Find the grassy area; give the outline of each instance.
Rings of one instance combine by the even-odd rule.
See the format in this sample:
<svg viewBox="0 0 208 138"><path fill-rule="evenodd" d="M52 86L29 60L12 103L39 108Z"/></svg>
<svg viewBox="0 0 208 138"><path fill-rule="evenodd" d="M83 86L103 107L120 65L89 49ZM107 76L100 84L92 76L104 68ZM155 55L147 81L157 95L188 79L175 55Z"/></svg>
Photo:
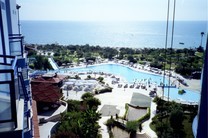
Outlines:
<svg viewBox="0 0 208 138"><path fill-rule="evenodd" d="M170 69L170 64L165 63L167 64L165 64L165 69L168 70ZM171 65L171 69L174 69L176 66L177 65L173 64Z"/></svg>
<svg viewBox="0 0 208 138"><path fill-rule="evenodd" d="M183 132L184 131L186 135L185 138L194 138L192 130L192 124L193 120L190 121L190 117L192 116L188 115L185 115L184 121L183 122L184 128ZM153 131L157 130L155 128L155 124L154 126L151 122L150 127ZM167 118L165 118L161 121L165 122Z"/></svg>
<svg viewBox="0 0 208 138"><path fill-rule="evenodd" d="M195 55L199 57L203 57L203 53L201 52L195 52Z"/></svg>
<svg viewBox="0 0 208 138"><path fill-rule="evenodd" d="M150 124L150 128L154 131L156 130L155 127L156 126L151 123Z"/></svg>

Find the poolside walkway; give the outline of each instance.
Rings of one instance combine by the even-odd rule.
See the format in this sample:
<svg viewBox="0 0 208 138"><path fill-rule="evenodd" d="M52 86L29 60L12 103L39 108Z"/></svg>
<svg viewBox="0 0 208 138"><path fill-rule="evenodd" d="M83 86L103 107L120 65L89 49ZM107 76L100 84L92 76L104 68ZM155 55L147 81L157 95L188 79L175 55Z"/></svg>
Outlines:
<svg viewBox="0 0 208 138"><path fill-rule="evenodd" d="M155 132L150 128L150 123L152 122L152 118L156 115L156 102L155 104L152 100L151 102L151 110L150 119L146 121L142 124L142 132L140 133L144 133L144 132L150 136L152 138L157 138L157 136Z"/></svg>
<svg viewBox="0 0 208 138"><path fill-rule="evenodd" d="M147 96L149 96L149 90L142 89L128 88L118 88L117 85L115 85L113 86L113 90L111 93L107 93L103 94L95 95L96 98L100 99L101 103L102 104L98 107L98 111L100 111L104 105L109 105L116 106L116 109L119 110L119 116L123 116L125 113L125 103L130 103L133 93L138 93L143 94ZM153 116L155 115L156 109L156 105L155 103L151 101L151 115L149 120L144 123L143 124L143 131L140 133L139 131L138 134L142 134L146 133L148 135L152 138L157 138L157 136L154 131L153 132L149 126ZM103 137L104 138L108 138L109 136L108 132L107 127L104 123L111 117L109 116L101 116L103 117L99 120L99 124L101 127L101 133ZM110 111L110 108L109 109Z"/></svg>
<svg viewBox="0 0 208 138"><path fill-rule="evenodd" d="M40 136L42 138L50 138L51 130L56 123L57 123L57 119L56 118L61 115L59 114L67 110L67 105L65 105L61 104L57 109L51 110L47 112L47 111L38 115L38 119L44 118L44 119L48 122L39 124Z"/></svg>
<svg viewBox="0 0 208 138"><path fill-rule="evenodd" d="M50 132L52 128L57 122L49 122L39 125L40 134L40 138L50 138L51 136L50 137Z"/></svg>
<svg viewBox="0 0 208 138"><path fill-rule="evenodd" d="M59 115L61 113L65 111L66 111L67 107L63 105L60 105L58 108L51 111L45 112L38 115L38 119L43 118L47 120L48 119L53 116Z"/></svg>
<svg viewBox="0 0 208 138"><path fill-rule="evenodd" d="M101 128L100 130L101 130L102 137L105 138L109 138L109 134L107 128L107 126L105 124L106 122L109 118L109 116L102 116L102 118L98 121L100 122L98 122Z"/></svg>

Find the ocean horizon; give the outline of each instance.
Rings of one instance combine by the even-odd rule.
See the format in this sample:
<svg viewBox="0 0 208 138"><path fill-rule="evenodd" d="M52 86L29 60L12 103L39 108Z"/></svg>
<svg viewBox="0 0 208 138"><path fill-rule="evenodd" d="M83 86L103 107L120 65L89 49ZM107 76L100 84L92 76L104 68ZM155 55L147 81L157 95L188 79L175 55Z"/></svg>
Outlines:
<svg viewBox="0 0 208 138"><path fill-rule="evenodd" d="M29 44L48 44L57 43L61 45L84 45L88 44L92 46L111 47L120 47L143 48L165 48L166 21L143 21L121 22L93 22L71 21L21 21L21 25L22 33L25 37L25 42ZM173 42L173 48L193 48L198 47L201 43L201 32L206 32L206 21L175 21L174 37ZM171 33L172 22L169 23L168 46L166 47L170 47L171 37ZM206 36L203 36L203 41L202 46L205 47L205 40Z"/></svg>

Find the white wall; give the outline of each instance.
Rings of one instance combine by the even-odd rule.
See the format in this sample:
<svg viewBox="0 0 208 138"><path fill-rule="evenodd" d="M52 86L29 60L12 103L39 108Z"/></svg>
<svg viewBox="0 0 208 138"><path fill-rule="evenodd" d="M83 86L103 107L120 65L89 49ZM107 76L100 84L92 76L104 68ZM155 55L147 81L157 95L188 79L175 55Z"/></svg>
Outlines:
<svg viewBox="0 0 208 138"><path fill-rule="evenodd" d="M6 1L7 7L7 20L9 29L8 32L10 34L17 34L19 33L18 24L18 12L16 8L16 0L8 0Z"/></svg>

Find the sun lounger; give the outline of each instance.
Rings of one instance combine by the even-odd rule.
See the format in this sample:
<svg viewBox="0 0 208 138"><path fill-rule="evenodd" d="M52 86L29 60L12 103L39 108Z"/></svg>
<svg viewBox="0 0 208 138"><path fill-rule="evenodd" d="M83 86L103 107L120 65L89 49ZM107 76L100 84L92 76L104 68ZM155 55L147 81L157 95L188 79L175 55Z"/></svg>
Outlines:
<svg viewBox="0 0 208 138"><path fill-rule="evenodd" d="M124 88L128 88L128 84L125 84Z"/></svg>
<svg viewBox="0 0 208 138"><path fill-rule="evenodd" d="M136 89L139 89L140 87L140 85L138 85L137 84Z"/></svg>

